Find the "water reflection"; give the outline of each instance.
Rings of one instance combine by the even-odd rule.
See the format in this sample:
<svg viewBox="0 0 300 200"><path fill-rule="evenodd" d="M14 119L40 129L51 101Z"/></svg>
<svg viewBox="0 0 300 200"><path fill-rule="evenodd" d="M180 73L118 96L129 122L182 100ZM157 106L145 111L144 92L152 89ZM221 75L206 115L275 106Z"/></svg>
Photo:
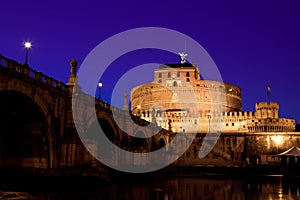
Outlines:
<svg viewBox="0 0 300 200"><path fill-rule="evenodd" d="M65 199L105 199L142 200L211 200L215 199L219 200L242 200L246 199L265 200L277 200L300 199L300 184L299 180L286 179L282 177L268 177L254 178L251 180L245 180L210 177L193 177L189 176L169 177L160 176L148 178L144 177L133 178L128 176L121 178L116 182L106 186L78 188L74 189L61 188L57 188L38 190L33 189L27 192L29 196L38 199L56 200ZM0 190L0 194L4 194L6 192Z"/></svg>

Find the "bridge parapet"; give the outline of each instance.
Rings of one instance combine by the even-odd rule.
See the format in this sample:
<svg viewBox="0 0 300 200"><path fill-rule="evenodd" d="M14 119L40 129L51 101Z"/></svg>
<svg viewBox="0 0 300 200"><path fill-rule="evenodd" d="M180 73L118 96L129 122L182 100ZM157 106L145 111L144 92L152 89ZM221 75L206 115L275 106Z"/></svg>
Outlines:
<svg viewBox="0 0 300 200"><path fill-rule="evenodd" d="M67 87L66 84L61 81L57 80L52 77L48 76L43 73L33 69L26 65L21 64L13 60L7 58L1 55L0 56L0 67L4 69L6 69L5 68L9 70L20 74L28 78L30 78L36 81L38 81L49 86L56 88L62 91L65 91Z"/></svg>
<svg viewBox="0 0 300 200"><path fill-rule="evenodd" d="M132 114L130 110L124 110L114 106L108 103L103 101L100 99L95 99L95 106L97 110L102 112L105 111L109 113L113 112L114 114L118 116L122 116L127 117L128 112L131 119L137 124L142 125L140 126L145 126L150 124L150 122Z"/></svg>

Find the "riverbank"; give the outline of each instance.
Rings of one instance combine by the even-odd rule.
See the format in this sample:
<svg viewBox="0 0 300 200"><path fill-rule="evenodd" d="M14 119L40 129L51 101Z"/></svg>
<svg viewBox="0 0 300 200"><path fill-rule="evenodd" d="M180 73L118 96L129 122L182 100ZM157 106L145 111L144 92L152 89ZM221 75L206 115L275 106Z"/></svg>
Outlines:
<svg viewBox="0 0 300 200"><path fill-rule="evenodd" d="M274 165L257 165L235 166L186 166L170 165L162 169L156 171L144 173L130 173L122 172L108 168L100 169L93 169L85 170L76 168L72 169L63 169L47 170L23 168L0 168L0 188L9 187L7 188L22 186L22 188L28 186L28 188L34 187L47 188L56 187L73 188L87 188L98 187L101 185L108 185L112 183L126 180L126 182L135 181L150 181L155 178L160 177L162 178L167 177L199 177L212 179L216 178L249 180L254 179L269 179L281 177L285 179L300 180L300 166Z"/></svg>
<svg viewBox="0 0 300 200"><path fill-rule="evenodd" d="M58 188L60 187L68 189L85 188L90 188L94 186L105 185L109 184L109 178L107 170L91 169L86 170L78 169L57 169L53 170L45 169L23 168L12 168L14 167L6 168L2 167L0 170L0 188L4 189L7 188L23 189L38 188Z"/></svg>
<svg viewBox="0 0 300 200"><path fill-rule="evenodd" d="M269 180L276 179L279 177L286 179L298 181L300 180L300 166L272 165L257 165L235 166L186 166L170 165L162 169L156 171L144 173L129 173L111 170L110 175L111 181L121 181L125 179L129 181L132 180L134 181L139 180L147 180L151 179L155 177L194 177L198 177L212 179L219 179L217 178L228 179L250 180L267 179Z"/></svg>
<svg viewBox="0 0 300 200"><path fill-rule="evenodd" d="M184 174L196 175L194 176L200 175L204 175L202 176L208 175L225 176L234 178L235 177L242 178L246 178L258 176L273 176L296 177L300 178L300 166L278 165L256 165L234 166L185 166L171 165L163 169L159 172L163 173Z"/></svg>
<svg viewBox="0 0 300 200"><path fill-rule="evenodd" d="M14 195L17 199L21 199L20 196L27 197L22 199L27 200L31 197L38 200L61 199L115 199L132 200L151 199L155 200L164 199L249 199L299 199L299 192L300 190L299 181L291 181L281 177L264 178L242 179L211 175L203 176L176 173L176 174L155 174L151 173L147 175L143 174L131 174L128 176L122 176L106 185L101 185L85 181L88 184L83 186L80 180L74 180L74 183L64 185L58 182L48 183L49 187L43 187L44 182L39 182L40 186L36 187L30 187L31 184L29 179L28 184L24 185L20 184L17 189L13 187L0 188L0 197L8 195L10 196ZM70 187L71 184L75 187Z"/></svg>

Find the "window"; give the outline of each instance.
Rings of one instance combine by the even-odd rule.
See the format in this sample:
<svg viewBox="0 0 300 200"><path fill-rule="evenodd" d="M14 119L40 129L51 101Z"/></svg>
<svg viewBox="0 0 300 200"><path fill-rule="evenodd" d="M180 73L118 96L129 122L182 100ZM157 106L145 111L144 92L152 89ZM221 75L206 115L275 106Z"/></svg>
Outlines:
<svg viewBox="0 0 300 200"><path fill-rule="evenodd" d="M188 72L186 72L186 77L190 77L190 73Z"/></svg>
<svg viewBox="0 0 300 200"><path fill-rule="evenodd" d="M232 123L232 126L234 126L234 123Z"/></svg>
<svg viewBox="0 0 300 200"><path fill-rule="evenodd" d="M162 78L162 73L159 73L158 77L161 78Z"/></svg>
<svg viewBox="0 0 300 200"><path fill-rule="evenodd" d="M173 84L174 87L178 87L176 86L178 85L176 81L174 81Z"/></svg>
<svg viewBox="0 0 300 200"><path fill-rule="evenodd" d="M187 77L186 82L190 82L190 79L188 78Z"/></svg>
<svg viewBox="0 0 300 200"><path fill-rule="evenodd" d="M177 77L180 77L180 72L177 72Z"/></svg>
<svg viewBox="0 0 300 200"><path fill-rule="evenodd" d="M172 77L171 76L171 73L169 71L168 73L168 78Z"/></svg>
<svg viewBox="0 0 300 200"><path fill-rule="evenodd" d="M162 83L162 80L160 79L157 81L160 83Z"/></svg>

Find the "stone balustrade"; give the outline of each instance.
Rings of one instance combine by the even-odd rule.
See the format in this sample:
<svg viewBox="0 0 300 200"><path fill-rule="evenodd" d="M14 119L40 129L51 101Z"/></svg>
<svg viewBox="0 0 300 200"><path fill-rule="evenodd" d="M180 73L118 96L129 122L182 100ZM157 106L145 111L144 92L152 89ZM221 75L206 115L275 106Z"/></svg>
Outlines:
<svg viewBox="0 0 300 200"><path fill-rule="evenodd" d="M66 84L61 81L57 80L52 77L46 75L41 72L35 70L31 68L27 65L24 65L13 60L11 60L1 55L0 56L0 67L2 68L6 68L9 70L19 73L25 77L33 79L33 80L41 82L47 85L58 89L62 91L64 91L66 88Z"/></svg>

